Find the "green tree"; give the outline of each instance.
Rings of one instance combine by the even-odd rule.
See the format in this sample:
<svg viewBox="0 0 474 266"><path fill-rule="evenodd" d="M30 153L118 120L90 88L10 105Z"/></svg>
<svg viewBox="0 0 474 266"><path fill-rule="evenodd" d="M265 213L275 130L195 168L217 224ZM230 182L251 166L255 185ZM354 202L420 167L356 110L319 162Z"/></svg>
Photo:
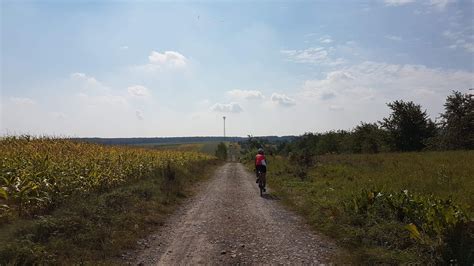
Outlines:
<svg viewBox="0 0 474 266"><path fill-rule="evenodd" d="M441 124L440 136L442 145L447 149L474 149L474 94L463 94L457 91L453 91L453 94L448 96L444 105L446 111L441 115L441 119L440 126Z"/></svg>
<svg viewBox="0 0 474 266"><path fill-rule="evenodd" d="M319 137L311 133L306 133L300 137L300 141L296 144L296 149L293 153L293 158L296 163L301 167L308 167L312 165L313 164L314 150L315 147Z"/></svg>
<svg viewBox="0 0 474 266"><path fill-rule="evenodd" d="M319 137L316 148L316 153L318 154L339 153L343 152L343 144L344 140L348 137L350 133L344 130L339 130L337 131L330 131L323 134L319 135Z"/></svg>
<svg viewBox="0 0 474 266"><path fill-rule="evenodd" d="M263 148L266 143L268 143L268 141L264 139L255 137L251 136L253 135L248 135L247 139L248 140L239 142L240 145L242 149L241 153L246 153L250 151L256 150L259 148Z"/></svg>
<svg viewBox="0 0 474 266"><path fill-rule="evenodd" d="M380 128L378 124L374 123L368 123L361 122L361 124L355 127L351 134L351 151L355 153L377 153L386 149L384 141L386 133L383 129Z"/></svg>
<svg viewBox="0 0 474 266"><path fill-rule="evenodd" d="M389 142L393 150L402 151L419 151L426 147L426 141L430 138L434 136L436 130L436 126L427 115L426 111L422 111L421 106L411 102L405 102L401 100L399 101L395 101L387 104L390 109L392 109L392 112L388 118L384 118L382 122L380 122L381 126L387 130L389 135Z"/></svg>
<svg viewBox="0 0 474 266"><path fill-rule="evenodd" d="M218 144L215 154L216 156L217 157L222 160L227 160L227 145L226 147L225 143L222 142Z"/></svg>

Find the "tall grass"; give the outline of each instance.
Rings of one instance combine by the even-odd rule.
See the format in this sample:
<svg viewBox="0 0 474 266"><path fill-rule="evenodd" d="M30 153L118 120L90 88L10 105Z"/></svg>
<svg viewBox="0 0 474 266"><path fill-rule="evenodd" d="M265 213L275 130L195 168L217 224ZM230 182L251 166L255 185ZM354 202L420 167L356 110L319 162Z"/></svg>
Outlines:
<svg viewBox="0 0 474 266"><path fill-rule="evenodd" d="M454 151L446 152L399 153L364 155L328 155L317 157L315 166L307 169L305 175L300 174L301 170L285 158L274 158L273 163L269 165L268 181L270 186L289 204L302 213L314 227L337 239L341 245L355 251L352 259L361 263L405 263L410 262L433 263L472 263L474 246L473 241L474 228L472 219L474 211L474 151Z"/></svg>
<svg viewBox="0 0 474 266"><path fill-rule="evenodd" d="M52 138L34 138L27 136L9 137L0 140L0 250L0 265L73 264L111 264L124 263L117 258L127 249L135 249L138 238L148 235L160 226L167 214L173 211L182 198L189 195L192 185L206 177L216 162L215 157L195 152L167 150L163 151L132 147L112 147Z"/></svg>
<svg viewBox="0 0 474 266"><path fill-rule="evenodd" d="M95 191L103 191L117 186L126 182L157 175L164 177L171 174L174 168L185 168L190 165L214 159L210 156L195 152L174 151L170 150L159 151L146 149L126 147L115 147L50 138L35 138L27 136L7 137L0 140L0 217L5 217L13 215L25 216L53 208L64 199L73 195Z"/></svg>

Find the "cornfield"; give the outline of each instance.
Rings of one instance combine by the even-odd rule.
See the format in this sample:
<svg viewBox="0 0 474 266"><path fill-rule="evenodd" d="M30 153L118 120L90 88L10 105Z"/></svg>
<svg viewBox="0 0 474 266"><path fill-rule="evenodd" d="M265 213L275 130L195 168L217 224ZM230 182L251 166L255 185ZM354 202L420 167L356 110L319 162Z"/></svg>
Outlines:
<svg viewBox="0 0 474 266"><path fill-rule="evenodd" d="M42 137L38 138L29 136L13 136L0 139L0 218L15 215L21 216L30 215L40 211L52 209L70 196L95 191L106 190L126 182L147 177L164 177L169 169L184 168L214 159L213 157L195 152L186 152L166 150L161 151L148 149L117 146L106 146L95 144L77 142L65 139Z"/></svg>

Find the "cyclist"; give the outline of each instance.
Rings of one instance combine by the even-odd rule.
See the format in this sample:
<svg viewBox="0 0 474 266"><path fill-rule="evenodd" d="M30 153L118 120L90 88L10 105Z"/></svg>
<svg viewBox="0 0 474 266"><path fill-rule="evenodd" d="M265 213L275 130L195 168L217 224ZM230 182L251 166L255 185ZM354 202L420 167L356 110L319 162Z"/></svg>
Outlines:
<svg viewBox="0 0 474 266"><path fill-rule="evenodd" d="M267 164L266 159L264 154L264 150L261 148L259 148L256 156L255 163L255 169L257 176L256 184L257 183L259 183L261 177L263 185L263 189L264 193L266 191L265 187L266 183L266 166Z"/></svg>

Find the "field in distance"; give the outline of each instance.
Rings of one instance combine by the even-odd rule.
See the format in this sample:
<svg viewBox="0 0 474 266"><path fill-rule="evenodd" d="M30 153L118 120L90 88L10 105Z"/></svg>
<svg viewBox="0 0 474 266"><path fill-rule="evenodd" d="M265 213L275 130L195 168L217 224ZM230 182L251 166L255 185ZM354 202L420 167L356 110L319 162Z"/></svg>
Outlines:
<svg viewBox="0 0 474 266"><path fill-rule="evenodd" d="M134 146L138 146L142 147L155 149L160 150L164 150L187 151L191 151L204 153L210 155L214 155L217 148L217 146L220 142L215 141L217 142L212 142L190 143L165 143L167 144L156 143L134 144Z"/></svg>

